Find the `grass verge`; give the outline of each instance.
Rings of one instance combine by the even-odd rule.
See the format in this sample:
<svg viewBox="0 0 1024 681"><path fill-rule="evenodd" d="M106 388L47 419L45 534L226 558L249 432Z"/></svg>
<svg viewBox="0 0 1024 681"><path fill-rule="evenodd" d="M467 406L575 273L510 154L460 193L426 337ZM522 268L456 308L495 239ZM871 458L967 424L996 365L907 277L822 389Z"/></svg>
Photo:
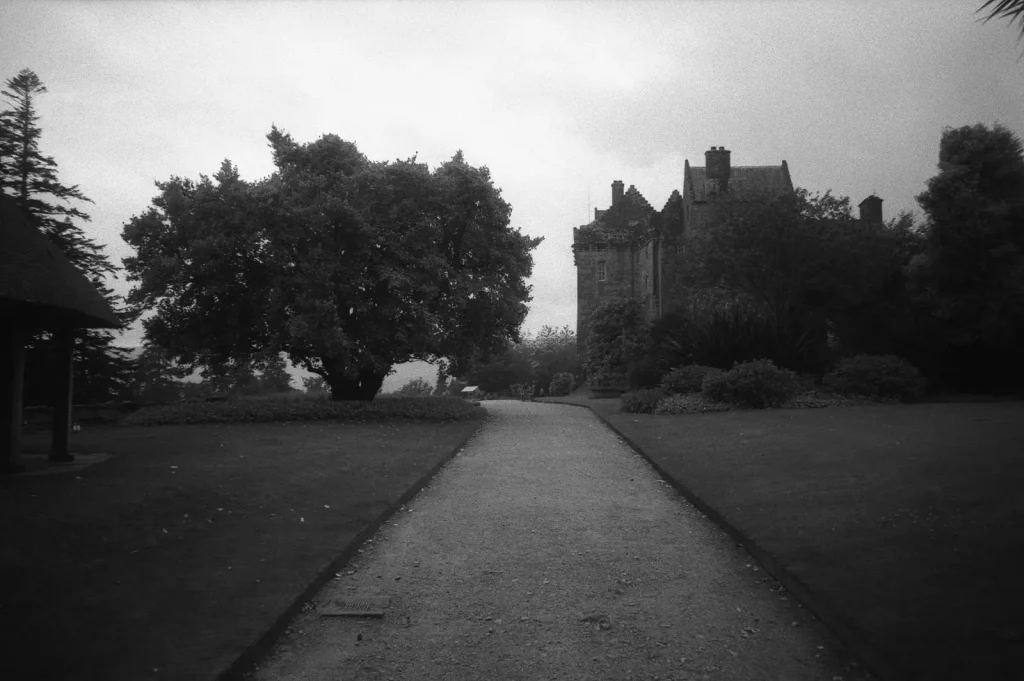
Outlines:
<svg viewBox="0 0 1024 681"><path fill-rule="evenodd" d="M0 527L5 543L0 565L0 618L7 648L4 667L9 678L84 679L214 679L266 631L351 543L478 428L480 419L452 422L290 423L88 428L73 436L73 452L111 452L112 458L78 473L0 479ZM45 451L48 442L44 433L26 437L25 451Z"/></svg>
<svg viewBox="0 0 1024 681"><path fill-rule="evenodd" d="M1016 605L1024 602L1017 557L1024 554L1024 455L1024 402L886 405L804 410L735 411L716 414L660 416L621 413L617 400L576 399L567 400L592 408L682 488L711 509L807 594L811 609L856 640L847 643L877 663L880 675L910 680L1018 678L1017 660L1024 659L1024 631Z"/></svg>

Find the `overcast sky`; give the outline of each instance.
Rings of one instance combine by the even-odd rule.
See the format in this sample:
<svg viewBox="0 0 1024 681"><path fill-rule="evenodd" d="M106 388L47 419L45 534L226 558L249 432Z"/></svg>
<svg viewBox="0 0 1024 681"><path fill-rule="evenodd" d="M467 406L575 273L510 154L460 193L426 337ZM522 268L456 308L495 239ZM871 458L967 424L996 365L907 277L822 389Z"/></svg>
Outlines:
<svg viewBox="0 0 1024 681"><path fill-rule="evenodd" d="M795 185L850 196L854 205L873 191L883 198L886 218L917 207L914 199L935 172L942 127L999 122L1024 135L1024 64L1015 31L1003 21L981 25L974 13L981 0L909 2L397 2L53 2L0 0L0 78L5 81L25 67L35 70L50 91L38 100L43 152L56 158L65 184L77 184L93 202L88 230L118 262L131 253L119 237L124 222L145 210L156 193L153 181L215 173L224 158L232 160L246 179L262 178L274 170L265 137L273 122L304 143L330 132L352 141L372 160L403 159L415 153L433 167L462 149L472 165L486 165L513 208L512 223L527 234L546 237L535 253L534 298L525 329L576 324L572 229L609 204L612 180L634 184L657 210L681 184L683 161L700 166L710 145L730 148L734 166L788 163Z"/></svg>

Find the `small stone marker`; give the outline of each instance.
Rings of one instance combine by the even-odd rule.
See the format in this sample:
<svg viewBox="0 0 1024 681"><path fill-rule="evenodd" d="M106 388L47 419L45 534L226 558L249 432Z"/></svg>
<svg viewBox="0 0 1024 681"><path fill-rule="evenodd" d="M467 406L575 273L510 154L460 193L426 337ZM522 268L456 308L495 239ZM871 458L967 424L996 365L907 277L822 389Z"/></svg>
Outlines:
<svg viewBox="0 0 1024 681"><path fill-rule="evenodd" d="M320 615L324 617L338 616L345 617L383 617L384 611L391 601L389 596L345 596L329 600L322 604L319 609Z"/></svg>

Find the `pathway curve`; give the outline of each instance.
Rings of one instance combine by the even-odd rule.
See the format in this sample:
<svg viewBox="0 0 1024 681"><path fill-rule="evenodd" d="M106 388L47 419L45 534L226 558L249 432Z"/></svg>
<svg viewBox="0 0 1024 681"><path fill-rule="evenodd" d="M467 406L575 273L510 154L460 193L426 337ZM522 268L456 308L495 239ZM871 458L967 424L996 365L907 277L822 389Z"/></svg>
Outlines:
<svg viewBox="0 0 1024 681"><path fill-rule="evenodd" d="M300 615L253 680L397 680L706 679L855 680L865 676L844 671L826 632L718 528L663 481L588 410L562 405L518 402L486 402L490 418L482 430L401 513L385 526L345 572L322 590L315 602L343 595L377 593L392 597L385 617L379 620L322 618L313 610Z"/></svg>

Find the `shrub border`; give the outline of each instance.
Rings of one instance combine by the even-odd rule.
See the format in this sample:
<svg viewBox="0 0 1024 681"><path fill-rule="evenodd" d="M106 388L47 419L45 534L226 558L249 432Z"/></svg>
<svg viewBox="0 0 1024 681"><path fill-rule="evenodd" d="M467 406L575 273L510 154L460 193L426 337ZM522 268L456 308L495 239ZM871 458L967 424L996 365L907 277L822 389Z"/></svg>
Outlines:
<svg viewBox="0 0 1024 681"><path fill-rule="evenodd" d="M648 463L661 478L669 483L676 491L729 535L737 544L743 548L775 579L779 582L817 619L844 645L859 659L861 663L881 681L904 681L904 676L887 660L851 629L825 599L816 595L794 575L784 568L766 551L688 487L675 478L599 412L587 405L565 402L559 403L587 409L628 446Z"/></svg>
<svg viewBox="0 0 1024 681"><path fill-rule="evenodd" d="M337 557L307 585L291 604L281 613L264 633L254 642L232 663L213 677L218 681L242 681L252 674L256 668L270 653L287 629L292 620L302 613L305 604L311 602L324 586L334 578L336 573L343 569L367 540L374 536L378 529L383 525L414 497L456 456L464 450L471 440L477 437L490 418L482 418L476 429L411 486L390 506L353 538Z"/></svg>

